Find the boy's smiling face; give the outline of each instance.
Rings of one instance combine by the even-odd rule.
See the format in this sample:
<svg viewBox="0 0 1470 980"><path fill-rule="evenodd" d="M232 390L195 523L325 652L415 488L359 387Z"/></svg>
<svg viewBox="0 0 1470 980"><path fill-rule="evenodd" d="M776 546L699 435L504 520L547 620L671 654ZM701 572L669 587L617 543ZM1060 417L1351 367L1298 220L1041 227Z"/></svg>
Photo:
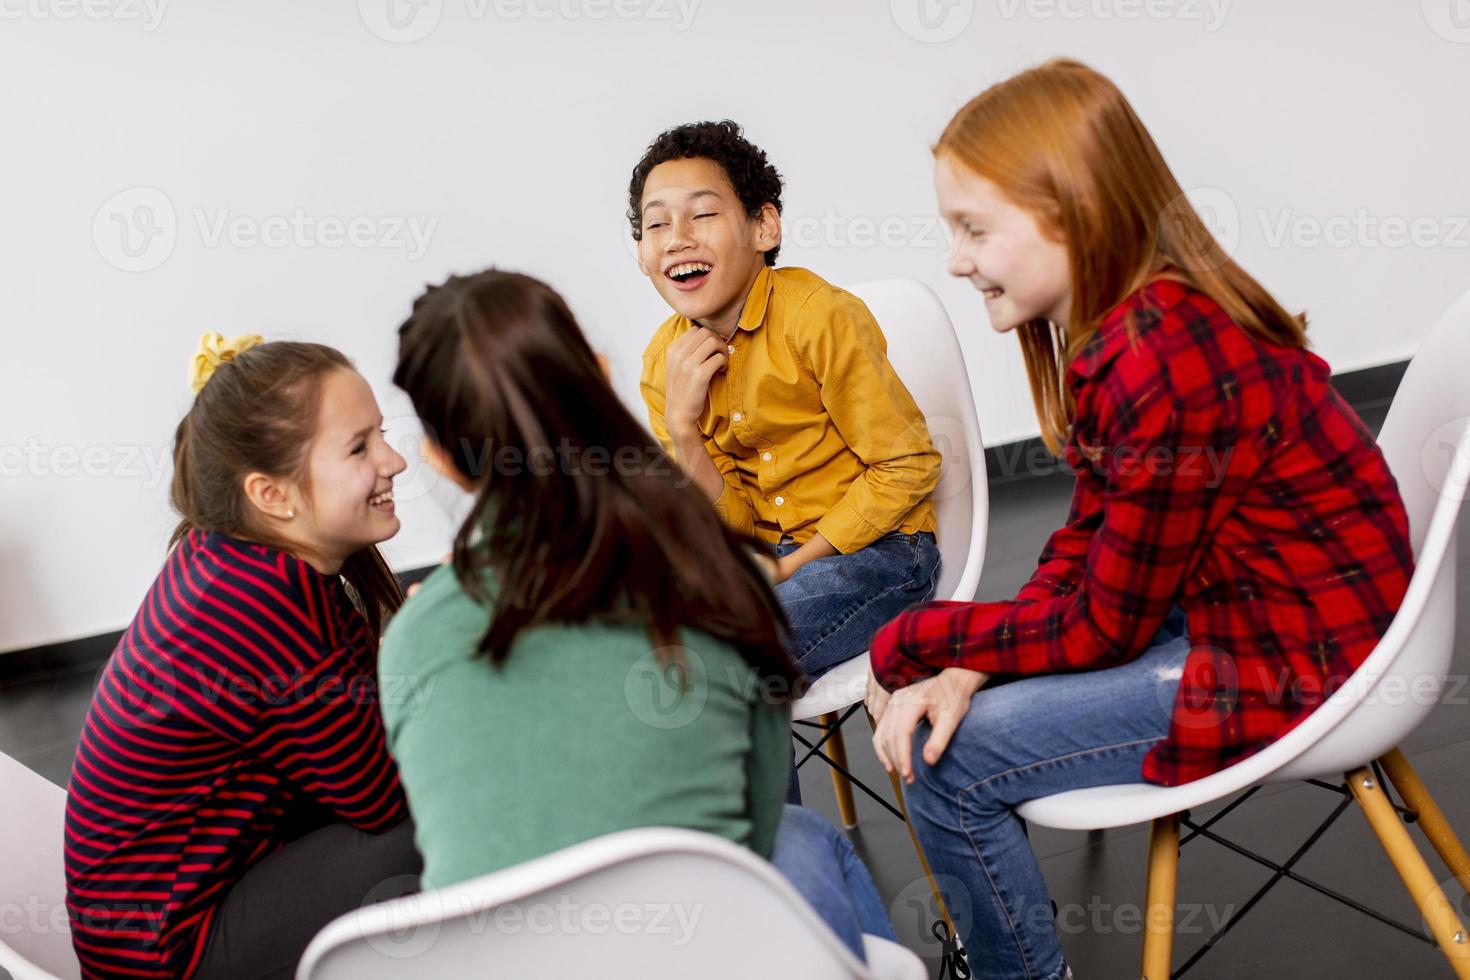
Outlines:
<svg viewBox="0 0 1470 980"><path fill-rule="evenodd" d="M641 199L641 236L637 252L639 269L652 280L658 292L677 313L725 334L733 328L749 290L765 262L763 254L780 243L779 216L773 204L764 204L758 217L750 217L721 165L707 158L688 158L662 162L649 172Z"/></svg>

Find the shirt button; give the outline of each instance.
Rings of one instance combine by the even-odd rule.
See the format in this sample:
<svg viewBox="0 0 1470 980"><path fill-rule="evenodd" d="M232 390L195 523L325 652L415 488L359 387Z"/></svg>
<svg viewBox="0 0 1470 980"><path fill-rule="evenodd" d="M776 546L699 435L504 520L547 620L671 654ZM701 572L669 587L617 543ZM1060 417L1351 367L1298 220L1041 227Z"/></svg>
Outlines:
<svg viewBox="0 0 1470 980"><path fill-rule="evenodd" d="M780 506L784 504L784 497L778 495L774 500L775 506Z"/></svg>
<svg viewBox="0 0 1470 980"><path fill-rule="evenodd" d="M772 458L772 454L769 452L763 452L762 457L763 461L769 462Z"/></svg>
<svg viewBox="0 0 1470 980"><path fill-rule="evenodd" d="M741 412L738 411L733 413L732 418L733 421L738 422L742 421L743 417Z"/></svg>

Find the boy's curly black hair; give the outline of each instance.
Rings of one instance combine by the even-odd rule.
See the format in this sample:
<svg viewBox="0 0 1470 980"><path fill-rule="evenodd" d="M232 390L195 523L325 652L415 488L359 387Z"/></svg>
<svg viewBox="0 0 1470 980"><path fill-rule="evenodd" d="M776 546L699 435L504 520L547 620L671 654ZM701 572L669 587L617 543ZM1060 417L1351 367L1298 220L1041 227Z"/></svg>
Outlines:
<svg viewBox="0 0 1470 980"><path fill-rule="evenodd" d="M678 159L703 158L712 160L724 170L747 214L754 219L766 203L772 204L779 214L781 210L782 177L768 161L765 152L744 138L739 125L728 119L717 122L705 121L682 125L668 130L656 137L634 169L629 187L629 206L627 214L635 241L641 241L641 199L648 175L660 163ZM774 266L779 249L778 245L765 253L765 264Z"/></svg>

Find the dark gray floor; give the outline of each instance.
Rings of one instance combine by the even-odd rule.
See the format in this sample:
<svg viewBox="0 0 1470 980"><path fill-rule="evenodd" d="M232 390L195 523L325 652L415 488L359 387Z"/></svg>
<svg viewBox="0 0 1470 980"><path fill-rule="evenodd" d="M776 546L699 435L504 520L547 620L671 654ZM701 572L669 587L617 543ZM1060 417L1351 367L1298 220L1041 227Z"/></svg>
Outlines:
<svg viewBox="0 0 1470 980"><path fill-rule="evenodd" d="M1438 951L1363 915L1338 905L1288 880L1272 892L1187 975L1202 980L1247 976L1363 978L1452 976ZM1034 829L1031 836L1057 903L1077 909L1062 939L1070 962L1083 980L1137 977L1141 939L1137 916L1128 910L1142 906L1146 834L1143 827L1091 835ZM66 778L96 671L87 671L0 691L0 749L61 784ZM1048 478L996 486L992 491L991 526L981 599L1008 598L1029 575L1045 537L1065 515L1071 486L1064 478ZM1350 809L1297 868L1300 872L1403 921L1417 924L1419 917L1360 814ZM851 833L893 913L901 940L934 962L927 918L916 914L929 894L903 824L859 793L860 827ZM1196 929L1176 941L1176 967L1204 941L1211 918L1228 917L1271 873L1207 840L1195 840L1183 852L1178 900ZM1448 699L1406 743L1404 749L1450 819L1470 833L1470 722L1464 705L1470 692L1451 685ZM1309 785L1289 784L1266 790L1221 822L1220 831L1277 861L1284 861L1336 803L1336 795ZM872 756L866 722L860 713L845 725L850 761L858 776L886 793L887 779ZM801 770L806 803L837 820L830 779L817 763ZM1470 666L1470 645L1464 642L1470 616L1461 615L1453 676L1464 679ZM1460 610L1470 608L1466 570L1470 548L1461 547L1459 584ZM1436 874L1451 878L1427 846L1421 846ZM1467 916L1463 894L1449 893Z"/></svg>

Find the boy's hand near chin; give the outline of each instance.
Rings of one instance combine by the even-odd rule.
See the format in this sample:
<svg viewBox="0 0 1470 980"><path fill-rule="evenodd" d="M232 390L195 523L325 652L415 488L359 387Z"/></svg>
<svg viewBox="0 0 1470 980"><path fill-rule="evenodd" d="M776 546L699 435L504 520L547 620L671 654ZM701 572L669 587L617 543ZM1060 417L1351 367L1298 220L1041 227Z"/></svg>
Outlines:
<svg viewBox="0 0 1470 980"><path fill-rule="evenodd" d="M665 415L671 434L687 435L694 429L707 401L710 382L715 373L724 368L727 361L725 346L713 332L703 329L691 329L671 343L666 354Z"/></svg>

